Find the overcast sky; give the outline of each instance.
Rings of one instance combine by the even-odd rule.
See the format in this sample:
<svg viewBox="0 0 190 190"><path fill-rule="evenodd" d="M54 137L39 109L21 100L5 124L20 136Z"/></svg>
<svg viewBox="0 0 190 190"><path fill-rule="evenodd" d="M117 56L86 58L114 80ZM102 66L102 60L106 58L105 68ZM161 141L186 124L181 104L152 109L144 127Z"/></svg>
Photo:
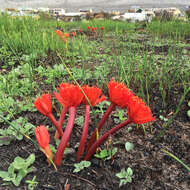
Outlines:
<svg viewBox="0 0 190 190"><path fill-rule="evenodd" d="M93 7L104 8L111 8L115 9L120 8L127 8L132 5L139 5L145 7L147 6L150 7L179 6L185 6L190 5L190 0L0 0L0 8L13 7L13 8L18 7L52 7L73 8L85 8L90 7L95 8Z"/></svg>

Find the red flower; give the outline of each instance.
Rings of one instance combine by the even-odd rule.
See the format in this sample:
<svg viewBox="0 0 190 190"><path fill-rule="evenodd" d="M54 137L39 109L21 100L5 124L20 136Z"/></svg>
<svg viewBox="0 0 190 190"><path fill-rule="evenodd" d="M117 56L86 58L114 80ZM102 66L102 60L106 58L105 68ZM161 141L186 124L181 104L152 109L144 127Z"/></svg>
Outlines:
<svg viewBox="0 0 190 190"><path fill-rule="evenodd" d="M108 85L109 93L110 101L117 105L118 106L123 107L127 107L129 100L133 95L132 91L129 90L127 86L126 87L123 83L119 83L115 81L113 79L108 83L107 87Z"/></svg>
<svg viewBox="0 0 190 190"><path fill-rule="evenodd" d="M103 31L104 29L104 27L99 28Z"/></svg>
<svg viewBox="0 0 190 190"><path fill-rule="evenodd" d="M95 27L94 30L97 30L97 27Z"/></svg>
<svg viewBox="0 0 190 190"><path fill-rule="evenodd" d="M64 103L63 99L60 94L60 93L53 92L53 93L58 101L63 105L64 105Z"/></svg>
<svg viewBox="0 0 190 190"><path fill-rule="evenodd" d="M88 27L89 31L91 28L89 25Z"/></svg>
<svg viewBox="0 0 190 190"><path fill-rule="evenodd" d="M94 29L96 28L92 27L92 31L96 30Z"/></svg>
<svg viewBox="0 0 190 190"><path fill-rule="evenodd" d="M56 34L60 37L64 36L63 35L62 31L60 30L56 30Z"/></svg>
<svg viewBox="0 0 190 190"><path fill-rule="evenodd" d="M72 36L76 36L76 32L72 32Z"/></svg>
<svg viewBox="0 0 190 190"><path fill-rule="evenodd" d="M35 102L34 101L34 105L39 112L46 116L52 112L51 97L51 95L49 94L43 94L41 97L37 98Z"/></svg>
<svg viewBox="0 0 190 190"><path fill-rule="evenodd" d="M48 131L44 125L40 125L42 126L37 126L35 129L35 135L38 142L41 148L45 149L49 144L50 139Z"/></svg>
<svg viewBox="0 0 190 190"><path fill-rule="evenodd" d="M50 158L52 161L53 157L51 150L49 146L49 143L50 139L48 131L44 125L40 125L42 126L37 126L35 129L35 135L38 142L40 146L42 151L46 156L48 159L49 164L50 162Z"/></svg>
<svg viewBox="0 0 190 190"><path fill-rule="evenodd" d="M64 105L64 101L61 95L59 94L61 93L57 93L53 91L53 93L58 101L63 105ZM60 89L65 87L66 86L70 84L68 83L61 83L59 88L57 88L60 92Z"/></svg>
<svg viewBox="0 0 190 190"><path fill-rule="evenodd" d="M64 36L67 38L69 38L70 34L68 33L64 33Z"/></svg>
<svg viewBox="0 0 190 190"><path fill-rule="evenodd" d="M85 94L89 100L92 106L94 106L100 102L104 101L105 99L106 101L106 98L103 94L99 99L100 93L101 95L102 90L95 87L90 87L87 85L83 86L82 88ZM84 96L83 101L83 103L86 105L88 105L88 102Z"/></svg>
<svg viewBox="0 0 190 190"><path fill-rule="evenodd" d="M84 32L82 30L82 29L80 29L80 33Z"/></svg>
<svg viewBox="0 0 190 190"><path fill-rule="evenodd" d="M62 98L63 103L68 107L75 106L73 107L77 107L81 102L83 98L83 95L79 87L75 85L67 83L62 83L60 86L59 93Z"/></svg>
<svg viewBox="0 0 190 190"><path fill-rule="evenodd" d="M133 122L133 123L140 124L141 124L153 121L156 119L152 116L150 108L147 106L146 105L139 97L135 96L133 96L130 100L128 108L128 112L129 120Z"/></svg>

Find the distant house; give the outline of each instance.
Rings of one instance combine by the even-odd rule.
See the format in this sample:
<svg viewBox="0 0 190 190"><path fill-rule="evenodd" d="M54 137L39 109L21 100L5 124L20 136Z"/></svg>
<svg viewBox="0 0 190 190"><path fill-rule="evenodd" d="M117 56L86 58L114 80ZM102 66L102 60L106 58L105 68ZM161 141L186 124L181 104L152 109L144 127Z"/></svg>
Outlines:
<svg viewBox="0 0 190 190"><path fill-rule="evenodd" d="M49 9L49 13L53 16L64 15L65 13L65 9L59 8L52 8L54 9Z"/></svg>
<svg viewBox="0 0 190 190"><path fill-rule="evenodd" d="M181 16L182 15L181 11L177 8L176 7L173 7L169 8L156 8L152 11L154 11L156 17L162 17L164 13L165 15L167 13L169 17L172 17L177 18Z"/></svg>
<svg viewBox="0 0 190 190"><path fill-rule="evenodd" d="M120 20L133 22L140 21L149 21L149 23L152 19L153 15L147 14L146 12L138 13L126 12L128 13L126 13L122 15L113 16L112 19L115 20Z"/></svg>

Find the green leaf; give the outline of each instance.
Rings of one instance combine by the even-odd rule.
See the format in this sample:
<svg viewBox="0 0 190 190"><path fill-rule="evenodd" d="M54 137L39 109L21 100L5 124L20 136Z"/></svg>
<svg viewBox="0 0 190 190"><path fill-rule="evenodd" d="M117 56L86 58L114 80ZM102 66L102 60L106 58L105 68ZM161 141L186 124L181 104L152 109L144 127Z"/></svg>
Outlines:
<svg viewBox="0 0 190 190"><path fill-rule="evenodd" d="M133 172L131 168L129 167L128 166L127 172L128 176L132 176L133 174Z"/></svg>
<svg viewBox="0 0 190 190"><path fill-rule="evenodd" d="M9 173L5 171L0 171L0 178L8 178L9 177Z"/></svg>
<svg viewBox="0 0 190 190"><path fill-rule="evenodd" d="M107 160L111 159L113 155L114 157L115 153L116 155L117 149L116 147L108 151L108 155L110 155L105 159Z"/></svg>
<svg viewBox="0 0 190 190"><path fill-rule="evenodd" d="M131 177L133 174L133 172L131 168L129 167L126 172L124 168L121 169L120 173L117 173L116 176L120 178L120 182L119 186L125 185L125 184L129 182L130 184L132 181L132 177Z"/></svg>
<svg viewBox="0 0 190 190"><path fill-rule="evenodd" d="M116 176L120 178L125 178L127 175L127 173L123 167L120 172L121 173L117 173Z"/></svg>
<svg viewBox="0 0 190 190"><path fill-rule="evenodd" d="M123 186L124 185L128 182L126 179L121 179L120 182L119 187Z"/></svg>
<svg viewBox="0 0 190 190"><path fill-rule="evenodd" d="M190 117L190 110L187 111L187 116Z"/></svg>
<svg viewBox="0 0 190 190"><path fill-rule="evenodd" d="M16 157L14 160L13 164L14 168L18 170L24 168L22 167L26 167L24 166L25 164L25 160L20 157Z"/></svg>
<svg viewBox="0 0 190 190"><path fill-rule="evenodd" d="M126 178L127 182L131 183L132 181L132 179L129 175L127 179Z"/></svg>
<svg viewBox="0 0 190 190"><path fill-rule="evenodd" d="M32 154L26 159L26 165L27 167L33 164L35 160L35 156L36 155Z"/></svg>
<svg viewBox="0 0 190 190"><path fill-rule="evenodd" d="M108 151L105 149L104 149L100 151L100 153L94 155L95 157L100 158L102 159L107 157L108 155Z"/></svg>
<svg viewBox="0 0 190 190"><path fill-rule="evenodd" d="M127 142L126 141L125 146L126 151L129 151L133 149L134 147L133 143Z"/></svg>
<svg viewBox="0 0 190 190"><path fill-rule="evenodd" d="M188 106L190 107L190 102L188 102Z"/></svg>
<svg viewBox="0 0 190 190"><path fill-rule="evenodd" d="M88 167L92 164L91 163L90 161L85 161L85 160L81 162L82 166L84 167Z"/></svg>
<svg viewBox="0 0 190 190"><path fill-rule="evenodd" d="M21 171L20 169L16 177L13 181L13 182L15 186L19 186L21 181L28 173L28 171L23 169Z"/></svg>
<svg viewBox="0 0 190 190"><path fill-rule="evenodd" d="M73 172L76 173L82 170L86 167L88 167L92 164L91 163L90 161L81 161L80 163L74 164L75 169L74 170Z"/></svg>

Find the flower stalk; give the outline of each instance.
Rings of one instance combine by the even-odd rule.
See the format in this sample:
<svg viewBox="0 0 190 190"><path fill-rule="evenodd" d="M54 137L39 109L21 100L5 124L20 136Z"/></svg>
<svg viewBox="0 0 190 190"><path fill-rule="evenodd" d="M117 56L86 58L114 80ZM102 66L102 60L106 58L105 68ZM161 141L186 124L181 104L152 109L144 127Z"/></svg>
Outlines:
<svg viewBox="0 0 190 190"><path fill-rule="evenodd" d="M111 129L102 136L93 144L92 145L89 149L84 159L85 160L89 160L94 153L95 153L97 148L112 134L116 132L123 127L131 123L131 120L127 119L129 120L127 120L123 122Z"/></svg>
<svg viewBox="0 0 190 190"><path fill-rule="evenodd" d="M69 117L68 122L63 135L61 138L61 140L58 147L55 157L54 161L55 165L60 166L61 164L62 159L64 151L67 145L71 135L74 124L76 113L76 107L73 106L69 108Z"/></svg>
<svg viewBox="0 0 190 190"><path fill-rule="evenodd" d="M85 119L83 129L82 136L80 140L80 144L77 152L76 160L79 161L80 161L80 159L83 154L85 146L87 136L88 130L89 121L90 109L90 105L86 105L85 108Z"/></svg>
<svg viewBox="0 0 190 190"><path fill-rule="evenodd" d="M116 103L115 105L112 101L109 107L108 107L105 113L102 118L98 124L98 128L95 128L95 129L92 134L89 140L87 147L87 152L89 149L96 140L99 133L104 124L113 110L115 109L116 105Z"/></svg>

